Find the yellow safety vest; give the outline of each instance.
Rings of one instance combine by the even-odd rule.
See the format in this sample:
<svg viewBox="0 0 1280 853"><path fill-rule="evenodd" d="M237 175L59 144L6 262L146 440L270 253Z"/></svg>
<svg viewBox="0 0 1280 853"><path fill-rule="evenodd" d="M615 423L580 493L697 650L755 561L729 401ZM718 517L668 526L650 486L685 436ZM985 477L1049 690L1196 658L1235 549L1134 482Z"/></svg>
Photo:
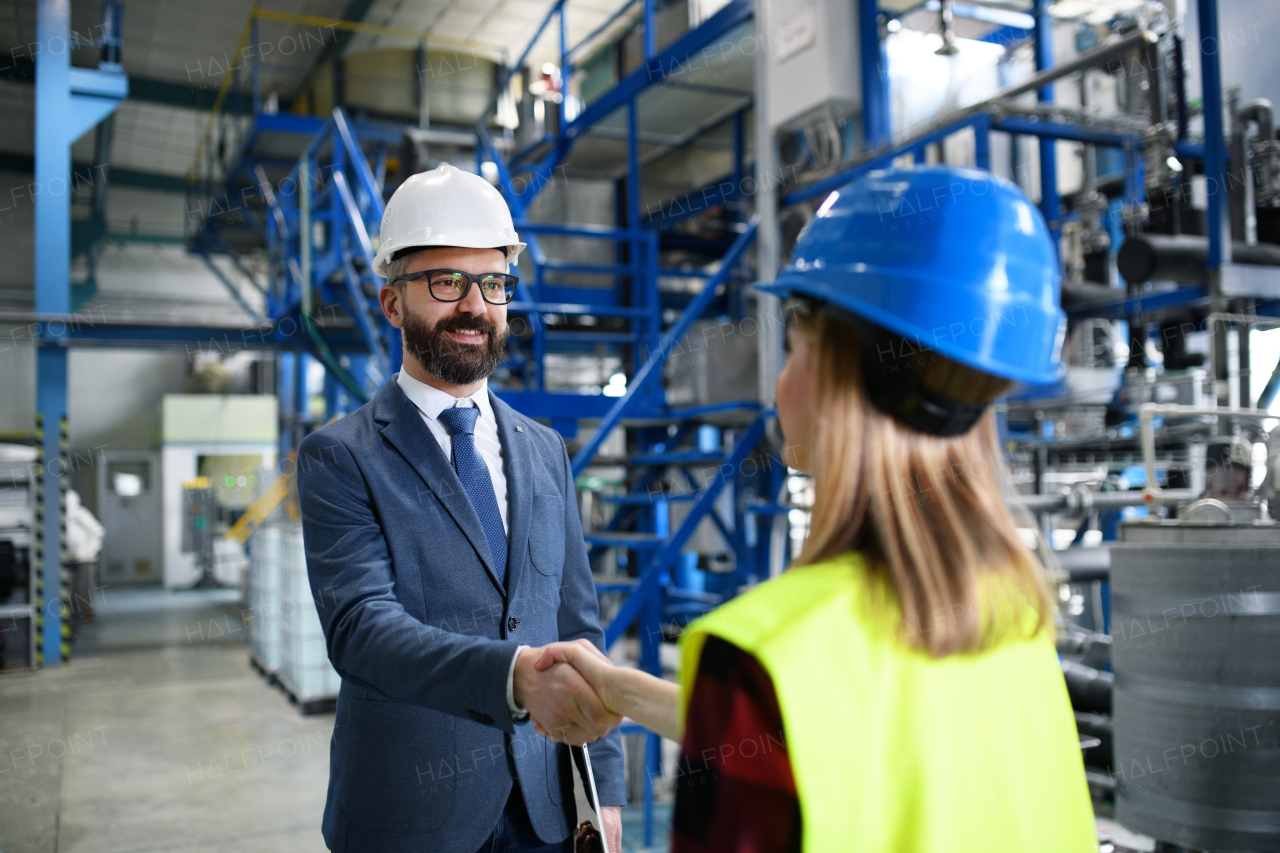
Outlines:
<svg viewBox="0 0 1280 853"><path fill-rule="evenodd" d="M899 635L899 612L890 595L878 595L859 555L851 553L825 563L797 568L758 586L689 626L683 645L683 699L686 710L705 637L715 634L755 656L773 679L801 809L804 851L867 853L998 853L1096 850L1092 810L1069 699L1053 646L1046 635L1004 641L980 654L959 654L937 659L908 645Z"/></svg>

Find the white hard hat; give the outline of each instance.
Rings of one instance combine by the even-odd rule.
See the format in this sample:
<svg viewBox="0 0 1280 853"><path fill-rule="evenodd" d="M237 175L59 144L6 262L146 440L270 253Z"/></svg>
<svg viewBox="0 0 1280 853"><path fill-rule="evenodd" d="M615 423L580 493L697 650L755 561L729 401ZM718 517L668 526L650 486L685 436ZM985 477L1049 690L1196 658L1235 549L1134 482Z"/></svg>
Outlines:
<svg viewBox="0 0 1280 853"><path fill-rule="evenodd" d="M391 258L402 249L447 246L469 248L496 248L505 250L508 264L514 263L525 246L515 231L509 208L499 192L483 178L460 170L447 163L435 169L412 175L401 184L387 203L381 224L379 248L375 257L373 272L384 278Z"/></svg>

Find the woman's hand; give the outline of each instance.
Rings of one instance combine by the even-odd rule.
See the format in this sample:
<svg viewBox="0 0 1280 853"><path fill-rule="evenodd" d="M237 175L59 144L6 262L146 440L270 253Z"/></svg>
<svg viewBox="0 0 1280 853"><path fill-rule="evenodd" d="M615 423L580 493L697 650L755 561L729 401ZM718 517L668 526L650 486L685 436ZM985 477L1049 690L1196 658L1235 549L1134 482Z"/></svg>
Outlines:
<svg viewBox="0 0 1280 853"><path fill-rule="evenodd" d="M540 655L534 662L535 673L562 664L569 664L595 693L595 697L606 712L619 718L628 717L641 726L662 736L680 742L683 725L678 685L631 667L615 667L606 655L584 638L575 641L554 643L540 650ZM556 740L565 739L552 736L535 720L535 730Z"/></svg>
<svg viewBox="0 0 1280 853"><path fill-rule="evenodd" d="M579 672L596 693L605 709L615 714L622 715L620 693L616 681L613 662L589 640L579 639L571 642L561 642L548 645L534 665L535 671L543 671L558 663L567 663ZM546 733L535 720L535 729L540 733Z"/></svg>

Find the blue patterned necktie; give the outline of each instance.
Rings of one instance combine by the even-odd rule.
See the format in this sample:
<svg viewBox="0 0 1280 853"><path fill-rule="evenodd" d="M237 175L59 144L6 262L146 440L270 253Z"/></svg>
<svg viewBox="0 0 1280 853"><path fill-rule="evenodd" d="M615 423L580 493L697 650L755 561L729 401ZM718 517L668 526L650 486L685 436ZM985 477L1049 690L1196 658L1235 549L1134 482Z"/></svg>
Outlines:
<svg viewBox="0 0 1280 853"><path fill-rule="evenodd" d="M473 434L476 421L480 413L477 407L443 409L438 418L452 437L452 462L456 472L484 529L500 582L505 586L508 545L506 535L488 468L476 447Z"/></svg>

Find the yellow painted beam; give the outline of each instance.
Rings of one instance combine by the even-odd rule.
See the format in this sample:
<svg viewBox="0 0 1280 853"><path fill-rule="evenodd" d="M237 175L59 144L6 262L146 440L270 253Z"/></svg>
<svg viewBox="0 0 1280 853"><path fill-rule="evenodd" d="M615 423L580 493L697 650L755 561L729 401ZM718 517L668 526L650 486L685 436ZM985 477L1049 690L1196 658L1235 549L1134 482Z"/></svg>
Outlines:
<svg viewBox="0 0 1280 853"><path fill-rule="evenodd" d="M292 474L281 474L264 492L239 518L223 538L230 540L235 538L242 546L254 531L271 513L289 493Z"/></svg>

